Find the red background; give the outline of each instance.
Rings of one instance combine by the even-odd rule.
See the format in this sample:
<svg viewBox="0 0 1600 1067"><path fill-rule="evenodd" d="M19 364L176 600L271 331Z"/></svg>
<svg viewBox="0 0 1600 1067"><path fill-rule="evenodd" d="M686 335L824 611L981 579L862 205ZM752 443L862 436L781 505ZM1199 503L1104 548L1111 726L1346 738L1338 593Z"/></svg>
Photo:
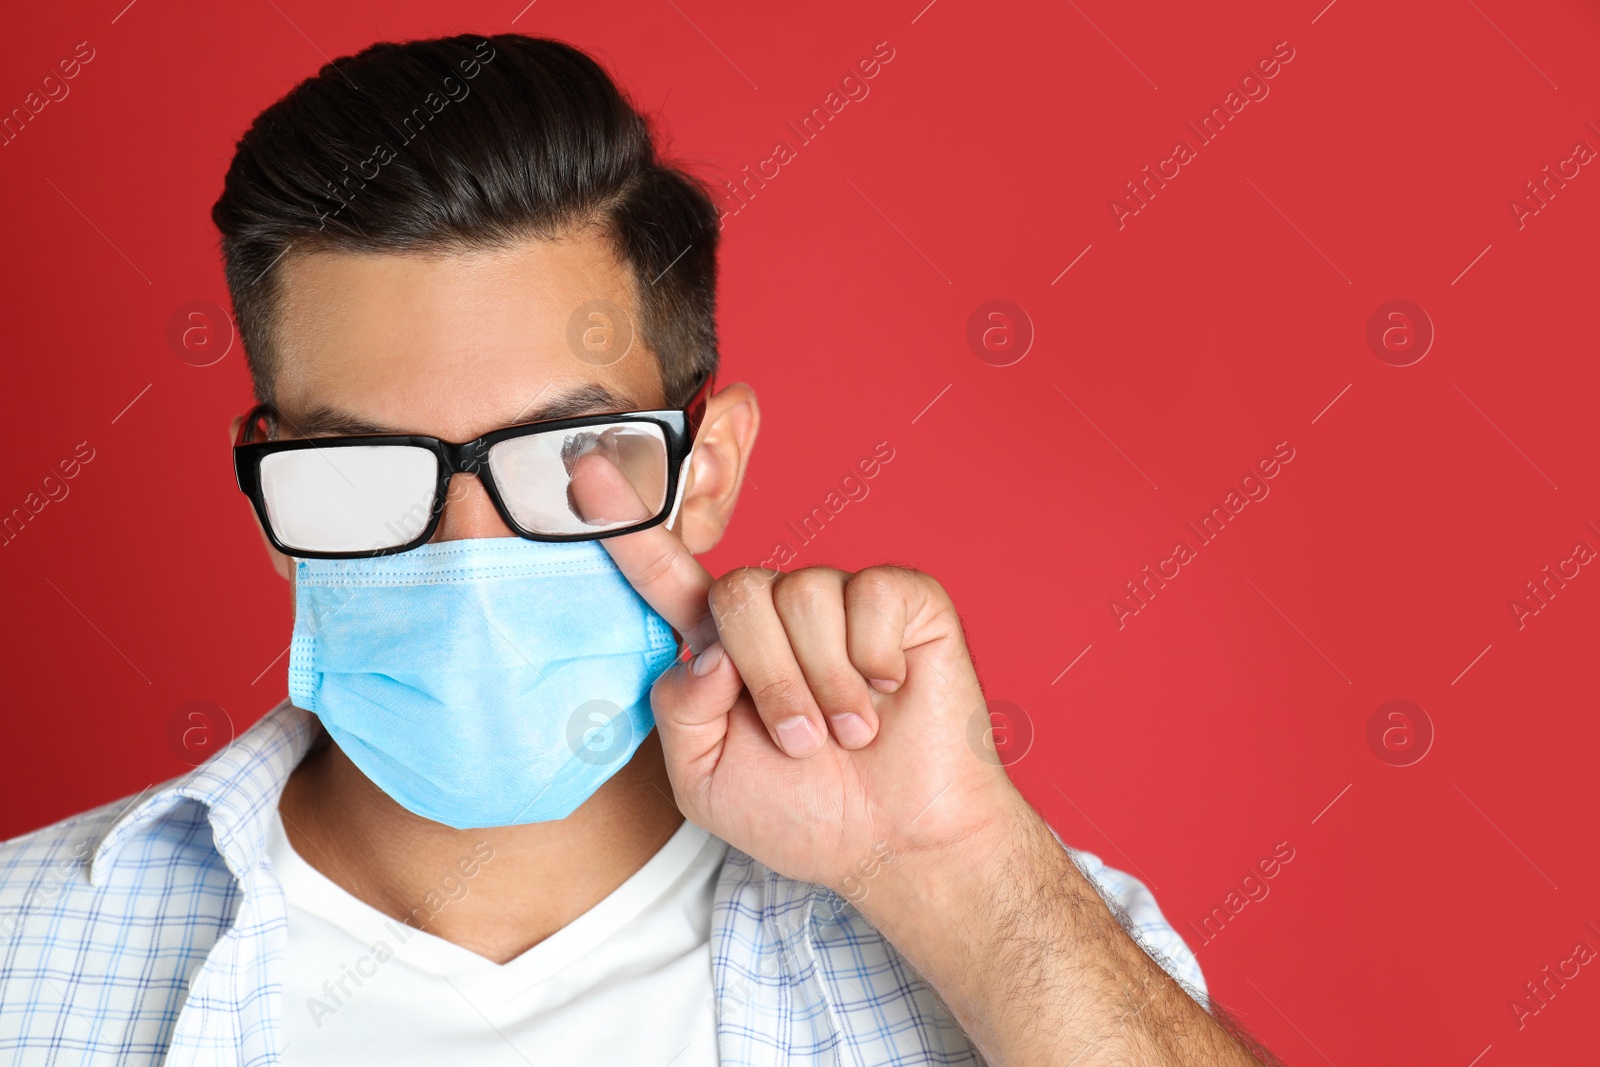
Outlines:
<svg viewBox="0 0 1600 1067"><path fill-rule="evenodd" d="M187 300L226 301L209 213L236 138L256 113L325 60L380 39L513 30L558 36L592 50L659 119L672 153L717 181L757 162L881 40L895 59L725 227L721 300L726 377L755 384L767 418L740 516L711 569L758 562L880 440L896 457L795 561L857 567L892 558L940 577L961 608L989 695L1021 706L1037 736L1012 775L1069 840L1145 877L1198 954L1217 996L1290 1063L1556 1064L1593 1058L1600 975L1587 966L1521 1027L1507 1002L1581 940L1600 950L1600 863L1593 844L1598 576L1587 566L1520 629L1507 601L1581 540L1598 549L1593 324L1600 176L1588 165L1520 229L1507 201L1581 140L1600 149L1595 56L1600 15L1586 3L1234 3L1221 12L1177 4L822 3L780 12L717 0L436 4L99 0L16 8L1 41L0 109L13 108L83 39L96 56L0 155L5 218L0 512L10 512L83 440L95 457L0 553L6 676L0 834L14 835L184 771L167 729L186 701L214 701L241 730L282 697L289 607L232 481L225 426L249 401L241 352L195 368L168 347L167 320ZM1107 203L1283 40L1296 54L1216 140L1119 230ZM1296 458L1123 629L1107 603L1283 440ZM1395 368L1367 346L1367 318L1391 298L1419 303L1438 332L1424 360ZM968 317L991 298L1020 304L1037 334L1025 359L996 368L967 346ZM1391 767L1367 744L1368 717L1391 698L1422 706L1437 735L1420 763ZM1203 946L1196 924L1282 841L1295 852L1270 885Z"/></svg>

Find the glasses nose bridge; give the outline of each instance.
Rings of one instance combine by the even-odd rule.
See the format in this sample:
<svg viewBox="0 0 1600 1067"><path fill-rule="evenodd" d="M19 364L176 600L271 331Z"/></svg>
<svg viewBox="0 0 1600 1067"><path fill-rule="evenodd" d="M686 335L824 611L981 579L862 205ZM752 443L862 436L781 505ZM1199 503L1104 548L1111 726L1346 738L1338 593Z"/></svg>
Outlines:
<svg viewBox="0 0 1600 1067"><path fill-rule="evenodd" d="M451 474L467 474L480 477L487 464L489 446L481 439L459 444L441 442L443 453L447 468Z"/></svg>

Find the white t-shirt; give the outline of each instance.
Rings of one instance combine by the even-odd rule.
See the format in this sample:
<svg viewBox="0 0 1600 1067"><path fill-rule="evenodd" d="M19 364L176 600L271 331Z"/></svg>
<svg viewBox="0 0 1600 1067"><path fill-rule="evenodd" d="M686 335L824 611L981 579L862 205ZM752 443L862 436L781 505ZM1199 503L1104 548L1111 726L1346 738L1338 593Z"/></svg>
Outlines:
<svg viewBox="0 0 1600 1067"><path fill-rule="evenodd" d="M640 870L575 921L504 965L382 914L310 866L292 849L279 818L273 818L268 849L288 902L284 1062L292 1067L375 1063L390 1067L468 1063L478 1067L557 1067L568 1064L626 1063L663 1067L696 1067L718 1063L709 940L714 891L723 858L721 845L687 820ZM472 891L472 881L457 870L425 906L424 916L449 906L449 895Z"/></svg>

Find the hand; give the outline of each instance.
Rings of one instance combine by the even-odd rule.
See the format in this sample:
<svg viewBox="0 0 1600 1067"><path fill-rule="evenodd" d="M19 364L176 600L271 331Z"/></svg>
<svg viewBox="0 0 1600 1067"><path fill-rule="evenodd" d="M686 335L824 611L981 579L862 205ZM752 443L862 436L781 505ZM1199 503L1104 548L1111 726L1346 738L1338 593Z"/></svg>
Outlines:
<svg viewBox="0 0 1600 1067"><path fill-rule="evenodd" d="M826 886L855 903L947 1004L986 1062L1013 1064L1253 1064L1257 1061L1171 979L1124 931L999 765L972 744L974 719L987 730L987 711L951 599L931 577L905 568L875 567L854 574L818 566L786 574L741 568L715 581L665 525L602 541L637 592L677 629L697 657L668 669L652 687L652 705L677 805L690 820L789 878ZM619 469L596 453L576 461L573 504L582 515L627 519L646 512Z"/></svg>
<svg viewBox="0 0 1600 1067"><path fill-rule="evenodd" d="M919 853L952 855L1026 806L996 761L982 759L969 739L974 718L988 715L954 606L938 582L915 570L885 566L852 573L815 566L786 574L742 567L715 581L666 525L602 541L637 592L683 636L696 658L667 670L652 687L652 705L677 805L690 820L786 876L826 886L859 903L883 862ZM624 518L644 509L617 469L597 454L583 457L574 473L574 501L585 515Z"/></svg>

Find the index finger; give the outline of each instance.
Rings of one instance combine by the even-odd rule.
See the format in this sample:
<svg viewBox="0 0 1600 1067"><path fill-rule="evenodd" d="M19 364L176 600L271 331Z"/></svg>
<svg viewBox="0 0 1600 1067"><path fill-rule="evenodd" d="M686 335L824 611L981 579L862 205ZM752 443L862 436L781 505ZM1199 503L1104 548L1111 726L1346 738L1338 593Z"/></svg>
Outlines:
<svg viewBox="0 0 1600 1067"><path fill-rule="evenodd" d="M714 580L665 522L649 529L600 540L635 591L681 635L695 654L719 638L707 599ZM593 516L597 522L637 521L652 514L631 482L602 452L591 452L580 457L573 465L569 490L574 511L581 517Z"/></svg>

